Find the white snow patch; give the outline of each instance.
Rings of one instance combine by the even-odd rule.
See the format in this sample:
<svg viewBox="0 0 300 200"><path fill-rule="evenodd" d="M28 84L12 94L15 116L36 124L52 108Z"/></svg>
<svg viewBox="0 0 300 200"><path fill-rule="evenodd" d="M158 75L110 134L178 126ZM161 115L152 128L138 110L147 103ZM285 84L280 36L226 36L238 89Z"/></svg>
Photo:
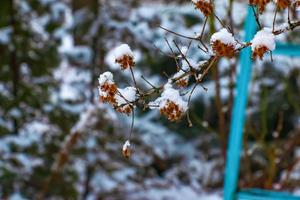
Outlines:
<svg viewBox="0 0 300 200"><path fill-rule="evenodd" d="M116 97L116 101L119 106L121 105L130 103L135 101L136 99L136 88L132 87L127 87L123 89L118 89L118 90L120 94L117 94Z"/></svg>
<svg viewBox="0 0 300 200"><path fill-rule="evenodd" d="M253 52L257 47L263 46L267 47L270 51L273 51L275 48L276 47L275 42L275 37L270 28L265 28L259 31L258 31L251 42L252 43L251 46Z"/></svg>
<svg viewBox="0 0 300 200"><path fill-rule="evenodd" d="M104 72L102 75L101 73L98 79L99 83L100 86L104 84L105 83L113 84L114 82L113 78L113 74L111 72L107 71L108 72Z"/></svg>
<svg viewBox="0 0 300 200"><path fill-rule="evenodd" d="M209 0L190 0L195 4L196 4L201 1L203 2L210 3Z"/></svg>
<svg viewBox="0 0 300 200"><path fill-rule="evenodd" d="M180 109L184 112L186 112L188 108L188 103L185 101L183 99L180 95L179 91L171 87L173 86L169 83L168 83L164 86L164 90L160 97L155 100L154 102L150 102L149 105L152 108L157 108L156 105L160 109L164 107L168 101L168 100L173 102L178 105Z"/></svg>
<svg viewBox="0 0 300 200"><path fill-rule="evenodd" d="M0 44L8 44L10 40L12 31L12 28L11 27L7 27L5 28L1 28L0 31Z"/></svg>
<svg viewBox="0 0 300 200"><path fill-rule="evenodd" d="M120 59L124 56L126 55L129 56L134 57L134 54L131 49L127 44L123 44L117 47L113 50L115 60L116 59Z"/></svg>
<svg viewBox="0 0 300 200"><path fill-rule="evenodd" d="M213 43L218 40L223 43L223 44L236 46L237 42L236 41L231 33L229 33L227 29L224 28L219 31L215 33L211 36L211 38L210 42Z"/></svg>
<svg viewBox="0 0 300 200"><path fill-rule="evenodd" d="M128 140L127 139L123 146L122 150L125 151L129 148L130 148L130 141Z"/></svg>

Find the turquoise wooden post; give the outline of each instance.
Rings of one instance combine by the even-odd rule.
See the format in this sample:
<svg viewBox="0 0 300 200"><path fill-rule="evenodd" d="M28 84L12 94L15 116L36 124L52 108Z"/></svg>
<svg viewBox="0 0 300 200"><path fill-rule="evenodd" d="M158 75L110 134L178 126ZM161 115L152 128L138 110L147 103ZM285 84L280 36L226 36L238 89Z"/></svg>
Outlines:
<svg viewBox="0 0 300 200"><path fill-rule="evenodd" d="M225 200L278 200L300 200L300 197L292 196L287 193L278 192L256 189L246 190L238 192L238 179L240 163L240 154L242 149L243 135L243 131L245 119L245 113L248 95L248 87L251 77L252 66L251 55L251 49L249 47L241 51L240 64L240 68L237 81L237 88L232 115L228 147L227 152L227 156L225 172L224 195ZM245 41L250 41L256 32L257 28L253 12L251 7L249 6L247 18L245 24ZM300 45L283 44L276 44L276 50L272 53L289 56L300 56Z"/></svg>
<svg viewBox="0 0 300 200"><path fill-rule="evenodd" d="M240 69L237 82L237 92L235 97L230 130L229 141L228 146L225 173L224 196L224 200L233 200L235 197L237 186L238 175L240 162L240 154L242 146L243 131L244 123L245 111L247 102L248 88L248 84L250 80L252 63L251 58L251 52L250 48L242 49L240 60ZM255 19L252 13L252 10L249 6L248 10L248 14L247 18L245 22L245 41L250 41L253 37L257 30L256 26L253 26L253 21Z"/></svg>

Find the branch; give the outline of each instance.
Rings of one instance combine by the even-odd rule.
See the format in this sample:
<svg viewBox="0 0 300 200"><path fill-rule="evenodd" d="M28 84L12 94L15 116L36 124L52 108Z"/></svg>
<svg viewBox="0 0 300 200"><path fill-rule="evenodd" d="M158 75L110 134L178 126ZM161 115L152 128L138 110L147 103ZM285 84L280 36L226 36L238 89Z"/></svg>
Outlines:
<svg viewBox="0 0 300 200"><path fill-rule="evenodd" d="M300 25L300 20L297 21L293 22L292 22L283 28L277 30L273 32L274 35L278 35L288 31L293 31L294 29L299 27Z"/></svg>

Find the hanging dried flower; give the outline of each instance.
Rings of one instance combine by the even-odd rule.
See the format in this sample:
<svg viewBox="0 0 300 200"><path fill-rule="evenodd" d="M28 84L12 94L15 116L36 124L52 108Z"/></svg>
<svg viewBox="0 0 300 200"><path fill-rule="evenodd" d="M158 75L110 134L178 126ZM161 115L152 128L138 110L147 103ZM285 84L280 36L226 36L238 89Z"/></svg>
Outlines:
<svg viewBox="0 0 300 200"><path fill-rule="evenodd" d="M194 4L196 9L198 9L207 17L212 14L213 10L213 5L211 1L209 0L192 0L193 4Z"/></svg>
<svg viewBox="0 0 300 200"><path fill-rule="evenodd" d="M255 59L258 57L258 58L262 60L265 53L269 51L269 49L265 46L257 46L254 50L252 54L252 58Z"/></svg>
<svg viewBox="0 0 300 200"><path fill-rule="evenodd" d="M210 41L214 52L217 56L230 58L234 57L237 43L231 33L229 33L227 29L224 28L220 30L220 31L213 34Z"/></svg>
<svg viewBox="0 0 300 200"><path fill-rule="evenodd" d="M116 100L115 101L115 96L117 92L117 87L114 82L112 73L110 72L106 72L102 74L101 74L98 79L99 83L99 87L98 85L100 100L104 103L108 103L115 104Z"/></svg>
<svg viewBox="0 0 300 200"><path fill-rule="evenodd" d="M273 51L275 48L275 37L271 29L267 28L265 28L260 31L256 33L256 34L251 42L252 54L252 58L255 59L258 57L258 58L262 59L265 53L269 51Z"/></svg>
<svg viewBox="0 0 300 200"><path fill-rule="evenodd" d="M179 104L178 106L175 102L168 100L167 101L164 106L160 108L160 112L161 114L166 116L168 120L172 121L176 121L180 119L181 118L183 114L183 110L181 108L180 110Z"/></svg>
<svg viewBox="0 0 300 200"><path fill-rule="evenodd" d="M164 90L160 97L155 100L154 102L150 102L149 104L150 108L158 108L161 114L165 116L171 121L176 121L182 118L182 117L187 110L188 108L188 103L182 99L181 95L180 97L179 91L172 88L171 83L170 85L169 83L164 86Z"/></svg>
<svg viewBox="0 0 300 200"><path fill-rule="evenodd" d="M131 155L130 145L130 141L128 139L124 144L122 150L122 152L124 157L129 158Z"/></svg>
<svg viewBox="0 0 300 200"><path fill-rule="evenodd" d="M131 114L133 110L132 106L127 104L128 105L123 105L116 108L116 111L124 114L129 115Z"/></svg>
<svg viewBox="0 0 300 200"><path fill-rule="evenodd" d="M134 67L135 63L134 59L134 55L130 48L127 44L123 44L113 50L114 54L115 62L119 64L121 68L122 69L124 70L130 67Z"/></svg>

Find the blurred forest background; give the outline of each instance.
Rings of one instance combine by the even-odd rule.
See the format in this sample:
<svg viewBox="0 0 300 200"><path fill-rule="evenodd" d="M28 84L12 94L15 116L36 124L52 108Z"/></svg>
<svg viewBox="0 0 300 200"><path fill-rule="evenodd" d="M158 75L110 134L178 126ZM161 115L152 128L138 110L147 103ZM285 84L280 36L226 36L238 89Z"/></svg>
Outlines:
<svg viewBox="0 0 300 200"><path fill-rule="evenodd" d="M222 59L205 79L204 86L208 88L207 92L199 87L192 99L191 119L194 126L190 129L185 118L177 123L171 123L152 110L136 111L135 126L132 142L133 154L128 160L122 156L122 146L130 131L131 118L117 114L112 108L98 101L97 79L100 73L109 70L113 72L118 83L128 86L130 74L119 69L110 59L110 49L122 43L129 43L138 58L135 73L138 83L144 87L148 87L140 76L145 76L151 83L159 85L167 80L165 73L171 75L176 72L176 65L172 59L161 52L170 53L166 40L170 41L175 40L182 46L188 46L190 41L176 36L158 27L159 25L185 35L193 35L200 32L204 19L189 0L6 0L1 0L0 6L0 199L146 199L190 199L221 199L224 174L226 143L229 130L230 118L234 94L238 57L231 60ZM253 77L250 90L244 145L239 183L240 187L256 187L300 193L300 58L274 56L273 63L267 55L264 61L255 62ZM243 38L243 24L247 11L247 3L241 0L231 1L215 1L216 14L227 23L231 14L236 37ZM193 42L190 47L189 57L197 62L204 60L208 56L197 48L197 43ZM263 23L267 26L272 26L275 4L270 4L262 17ZM278 40L300 44L299 30L280 36ZM205 31L205 37L208 42L213 29L220 29L220 24L211 22ZM285 21L287 12L279 12L277 19L277 25ZM293 11L293 18L299 17L299 12Z"/></svg>

